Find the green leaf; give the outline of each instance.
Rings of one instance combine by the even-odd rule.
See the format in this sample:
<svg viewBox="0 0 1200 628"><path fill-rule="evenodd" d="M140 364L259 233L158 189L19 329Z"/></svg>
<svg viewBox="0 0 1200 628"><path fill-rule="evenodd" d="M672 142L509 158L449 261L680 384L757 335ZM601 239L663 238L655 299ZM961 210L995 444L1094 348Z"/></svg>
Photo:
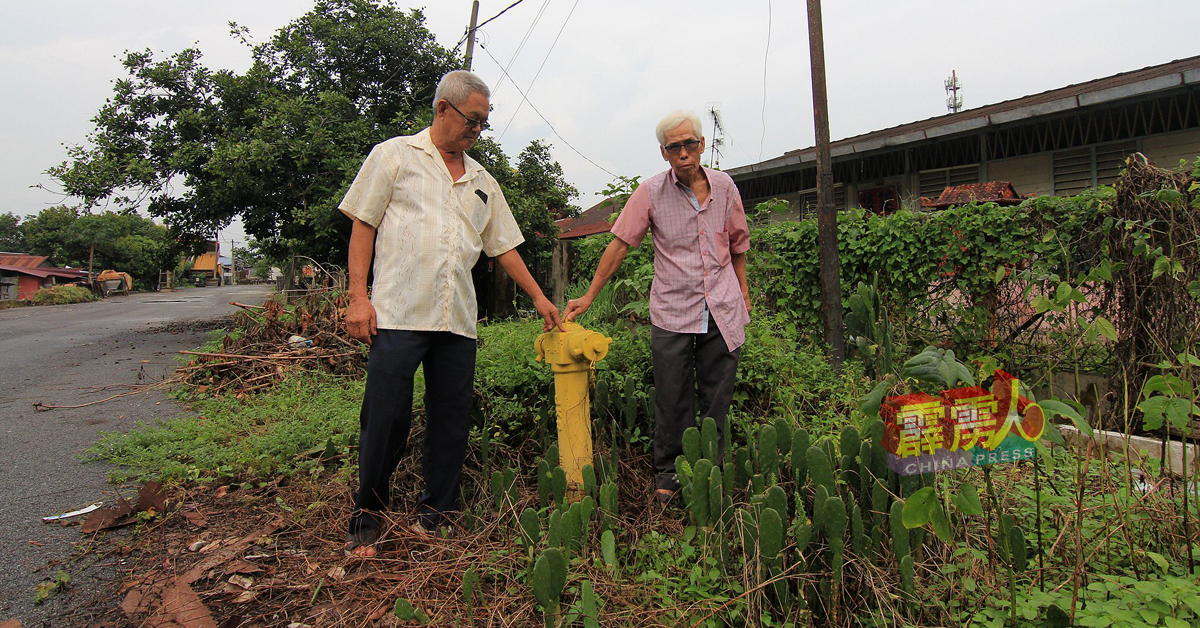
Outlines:
<svg viewBox="0 0 1200 628"><path fill-rule="evenodd" d="M965 483L960 486L959 493L954 496L954 502L959 511L965 515L972 516L982 515L983 511L982 504L976 487L973 484Z"/></svg>
<svg viewBox="0 0 1200 628"><path fill-rule="evenodd" d="M953 541L953 533L947 516L943 509L941 503L935 500L930 507L930 518L935 533L939 539L946 543Z"/></svg>
<svg viewBox="0 0 1200 628"><path fill-rule="evenodd" d="M1117 341L1117 333L1112 323L1102 316L1098 316L1093 322L1093 326L1096 327L1099 333L1110 341Z"/></svg>
<svg viewBox="0 0 1200 628"><path fill-rule="evenodd" d="M859 409L868 416L878 417L884 396L891 384L890 379L877 383L863 399Z"/></svg>
<svg viewBox="0 0 1200 628"><path fill-rule="evenodd" d="M1083 418L1077 410L1071 406L1061 401L1054 399L1047 399L1037 403L1042 409L1048 423L1056 415L1068 417L1077 429L1082 433L1090 438L1093 434L1093 429Z"/></svg>
<svg viewBox="0 0 1200 628"><path fill-rule="evenodd" d="M1056 230L1052 228L1045 233L1042 238L1042 242L1045 243L1049 242L1056 237Z"/></svg>
<svg viewBox="0 0 1200 628"><path fill-rule="evenodd" d="M997 284L1003 280L1006 275L1006 268L1002 265L997 267L996 272L995 270L993 281Z"/></svg>
<svg viewBox="0 0 1200 628"><path fill-rule="evenodd" d="M1155 260L1152 276L1152 280L1157 278L1170 270L1171 266L1169 257L1165 256L1161 256Z"/></svg>
<svg viewBox="0 0 1200 628"><path fill-rule="evenodd" d="M1150 551L1146 551L1145 553L1159 568L1164 574L1169 574L1169 562L1164 556L1158 553Z"/></svg>
<svg viewBox="0 0 1200 628"><path fill-rule="evenodd" d="M1194 366L1200 366L1200 358L1193 354L1186 351L1177 355L1177 360L1181 363L1186 362Z"/></svg>
<svg viewBox="0 0 1200 628"><path fill-rule="evenodd" d="M1166 188L1155 191L1154 195L1154 201L1171 204L1180 202L1183 197L1182 193L1175 189L1169 188Z"/></svg>
<svg viewBox="0 0 1200 628"><path fill-rule="evenodd" d="M1165 628L1190 628L1189 623L1171 616L1167 616L1163 618Z"/></svg>
<svg viewBox="0 0 1200 628"><path fill-rule="evenodd" d="M902 514L902 520L905 527L911 529L921 527L930 521L932 508L936 503L936 495L932 487L923 487L911 495L904 503Z"/></svg>

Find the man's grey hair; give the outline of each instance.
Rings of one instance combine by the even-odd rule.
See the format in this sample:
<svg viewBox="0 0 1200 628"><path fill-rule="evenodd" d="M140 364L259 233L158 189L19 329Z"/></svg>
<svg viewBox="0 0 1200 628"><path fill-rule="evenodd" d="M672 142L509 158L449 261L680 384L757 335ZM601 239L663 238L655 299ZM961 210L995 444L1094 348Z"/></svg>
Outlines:
<svg viewBox="0 0 1200 628"><path fill-rule="evenodd" d="M691 122L692 128L697 138L703 138L703 125L701 120L698 115L693 112L684 110L677 110L664 117L657 125L655 130L657 140L660 146L665 146L666 143L665 134L686 121Z"/></svg>
<svg viewBox="0 0 1200 628"><path fill-rule="evenodd" d="M445 74L439 82L434 94L433 105L435 111L438 102L444 99L455 105L461 105L469 98L472 93L479 93L490 100L490 91L487 85L477 76L468 70L456 70Z"/></svg>

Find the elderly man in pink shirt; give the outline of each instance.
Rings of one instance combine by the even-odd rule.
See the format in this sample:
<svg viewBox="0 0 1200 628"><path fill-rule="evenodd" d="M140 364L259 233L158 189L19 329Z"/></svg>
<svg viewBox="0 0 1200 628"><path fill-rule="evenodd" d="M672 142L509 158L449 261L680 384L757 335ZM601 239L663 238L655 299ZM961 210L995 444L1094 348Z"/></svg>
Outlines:
<svg viewBox="0 0 1200 628"><path fill-rule="evenodd" d="M655 252L654 275L650 299L651 343L656 391L654 454L656 501L668 502L678 488L673 462L681 452L682 431L697 423L695 399L698 389L700 417L713 416L718 426L720 447L723 457L726 419L733 392L739 355L751 307L744 263L749 245L747 223L739 192L729 175L699 165L705 146L700 118L693 113L680 111L666 116L655 129L662 156L671 168L639 184L610 230L616 236L604 252L586 295L569 302L564 316L570 320L585 312L624 259L630 246L639 246L649 228Z"/></svg>

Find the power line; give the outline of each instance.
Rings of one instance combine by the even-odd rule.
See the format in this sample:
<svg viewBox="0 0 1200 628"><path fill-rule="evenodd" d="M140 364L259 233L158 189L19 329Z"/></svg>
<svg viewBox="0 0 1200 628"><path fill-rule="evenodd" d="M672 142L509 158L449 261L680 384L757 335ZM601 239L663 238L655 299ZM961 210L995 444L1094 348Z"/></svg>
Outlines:
<svg viewBox="0 0 1200 628"><path fill-rule="evenodd" d="M525 100L538 115L550 128L553 134L557 137L572 150L581 157L599 169L605 172L616 179L619 176L610 171L589 158L572 145L560 134L556 130L553 125L536 107L527 97L518 85L509 77L514 86L522 95ZM486 47L480 44L480 46L496 65L501 68L506 77L507 73Z"/></svg>
<svg viewBox="0 0 1200 628"><path fill-rule="evenodd" d="M475 26L473 30L478 30L483 26L499 17L512 8L520 4L524 0L517 0L494 16ZM467 39L472 29L468 29L468 31L459 41L454 48L456 51Z"/></svg>
<svg viewBox="0 0 1200 628"><path fill-rule="evenodd" d="M507 65L503 67L503 74L501 79L491 91L493 98L495 97L503 83L504 78L509 78L510 82L512 79L508 75L508 70L517 57L523 49L529 38L532 32L539 22L548 5L551 0L545 0L542 5L529 28L511 57Z"/></svg>
<svg viewBox="0 0 1200 628"><path fill-rule="evenodd" d="M768 0L768 27L766 41L766 47L764 53L763 76L763 95L761 116L762 128L762 133L760 137L760 145L759 160L762 160L763 147L766 131L765 113L767 89L767 65L771 35L772 12L770 0Z"/></svg>
<svg viewBox="0 0 1200 628"><path fill-rule="evenodd" d="M533 86L549 58L552 52L578 4L579 0L576 0L564 22L551 46L547 52L545 57L537 72L526 89L526 93L531 92ZM515 118L520 109L526 101L523 99L518 105L499 136L501 140Z"/></svg>

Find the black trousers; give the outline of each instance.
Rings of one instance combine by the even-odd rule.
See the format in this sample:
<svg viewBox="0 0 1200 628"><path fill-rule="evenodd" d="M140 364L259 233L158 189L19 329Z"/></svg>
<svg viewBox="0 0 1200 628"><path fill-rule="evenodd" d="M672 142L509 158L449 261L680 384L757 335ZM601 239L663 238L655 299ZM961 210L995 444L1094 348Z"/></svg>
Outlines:
<svg viewBox="0 0 1200 628"><path fill-rule="evenodd" d="M653 448L656 487L675 490L679 487L675 475L675 458L682 453L681 437L685 429L697 425L697 408L700 418L713 416L718 428L720 459L724 456L726 421L733 394L740 348L731 352L710 313L708 332L704 334L676 333L651 326L651 346L656 394L655 421L656 425ZM699 396L698 409L696 403L697 387Z"/></svg>
<svg viewBox="0 0 1200 628"><path fill-rule="evenodd" d="M381 522L371 513L386 510L390 504L390 479L405 451L411 426L414 378L418 365L424 366L426 423L422 459L425 487L418 500L418 512L422 524L431 529L446 522L446 513L456 510L461 472L469 437L476 349L476 340L451 333L379 329L370 349L365 393L360 415L359 465L359 490L350 524L351 533L366 527L377 527Z"/></svg>

